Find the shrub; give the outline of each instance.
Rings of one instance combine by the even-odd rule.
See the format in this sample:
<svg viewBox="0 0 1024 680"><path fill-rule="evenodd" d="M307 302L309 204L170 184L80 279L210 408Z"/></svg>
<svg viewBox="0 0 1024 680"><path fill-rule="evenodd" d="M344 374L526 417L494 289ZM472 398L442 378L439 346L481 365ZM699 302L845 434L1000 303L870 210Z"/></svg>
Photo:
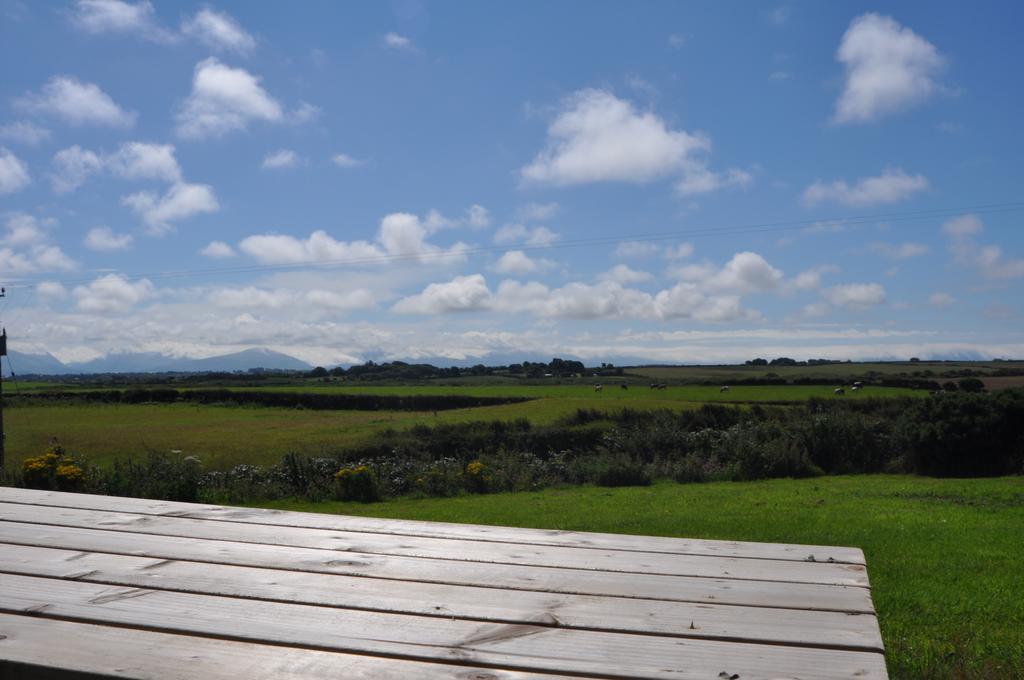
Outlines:
<svg viewBox="0 0 1024 680"><path fill-rule="evenodd" d="M963 378L958 381L960 391L975 393L984 391L984 384L979 378L968 377L970 378Z"/></svg>
<svg viewBox="0 0 1024 680"><path fill-rule="evenodd" d="M474 493L486 493L490 490L491 480L491 475L485 464L479 460L474 460L467 464L464 473L464 480L467 489Z"/></svg>
<svg viewBox="0 0 1024 680"><path fill-rule="evenodd" d="M335 474L336 490L335 497L340 500L368 503L382 500L380 489L376 475L372 469L365 465L353 468L349 467L342 468Z"/></svg>
<svg viewBox="0 0 1024 680"><path fill-rule="evenodd" d="M66 453L62 447L54 443L40 456L24 459L22 467L22 482L29 488L48 490L71 491L80 491L86 479L85 463L75 459Z"/></svg>
<svg viewBox="0 0 1024 680"><path fill-rule="evenodd" d="M619 461L613 463L600 473L597 480L598 486L611 487L640 486L649 486L652 482L651 477L645 466L641 463L629 461Z"/></svg>

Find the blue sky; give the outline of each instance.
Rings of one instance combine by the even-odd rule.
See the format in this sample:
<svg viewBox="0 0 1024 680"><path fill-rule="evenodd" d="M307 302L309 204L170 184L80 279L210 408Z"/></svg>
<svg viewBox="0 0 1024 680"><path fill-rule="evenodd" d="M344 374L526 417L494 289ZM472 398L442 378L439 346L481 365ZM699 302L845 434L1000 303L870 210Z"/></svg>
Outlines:
<svg viewBox="0 0 1024 680"><path fill-rule="evenodd" d="M12 348L75 361L120 351L152 351L200 357L264 345L321 365L395 359L470 362L557 355L600 361L713 363L786 355L798 358L1024 357L1020 302L1024 275L1022 176L1021 6L1017 3L784 3L230 3L0 0L0 277L9 291L0 308Z"/></svg>

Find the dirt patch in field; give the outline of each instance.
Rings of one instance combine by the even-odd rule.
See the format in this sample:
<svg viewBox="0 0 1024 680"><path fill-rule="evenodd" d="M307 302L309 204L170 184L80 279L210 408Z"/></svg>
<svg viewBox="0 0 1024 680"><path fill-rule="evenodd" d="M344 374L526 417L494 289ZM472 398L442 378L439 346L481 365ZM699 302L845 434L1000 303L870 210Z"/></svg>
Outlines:
<svg viewBox="0 0 1024 680"><path fill-rule="evenodd" d="M998 377L989 377L981 378L987 390L999 390L1020 387L1024 387L1024 376L1002 376Z"/></svg>

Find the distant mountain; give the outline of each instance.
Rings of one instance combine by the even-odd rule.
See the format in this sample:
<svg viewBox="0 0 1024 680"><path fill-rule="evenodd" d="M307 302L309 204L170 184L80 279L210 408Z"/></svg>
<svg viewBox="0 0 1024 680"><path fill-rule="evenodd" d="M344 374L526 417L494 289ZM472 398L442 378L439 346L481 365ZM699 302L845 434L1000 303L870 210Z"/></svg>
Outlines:
<svg viewBox="0 0 1024 680"><path fill-rule="evenodd" d="M313 367L303 361L282 353L262 348L254 348L230 354L200 359L181 358L155 353L115 353L86 362L66 364L59 373L144 373L167 372L224 372L243 371L259 368L275 370L308 370Z"/></svg>
<svg viewBox="0 0 1024 680"><path fill-rule="evenodd" d="M48 375L55 375L69 372L67 366L49 353L41 354L30 354L9 350L8 356L1 361L2 367L2 373L5 378L11 377L12 369L16 376L33 374Z"/></svg>

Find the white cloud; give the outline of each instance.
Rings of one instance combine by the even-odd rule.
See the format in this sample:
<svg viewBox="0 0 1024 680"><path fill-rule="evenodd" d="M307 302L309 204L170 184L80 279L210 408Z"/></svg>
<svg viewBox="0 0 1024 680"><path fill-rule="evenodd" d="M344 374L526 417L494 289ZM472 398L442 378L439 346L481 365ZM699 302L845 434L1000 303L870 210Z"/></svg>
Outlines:
<svg viewBox="0 0 1024 680"><path fill-rule="evenodd" d="M358 160L347 154L339 152L333 155L331 159L333 163L339 167L348 168L356 167L364 164L364 161Z"/></svg>
<svg viewBox="0 0 1024 680"><path fill-rule="evenodd" d="M805 206L810 207L829 201L852 206L867 206L893 203L908 199L914 194L928 188L930 182L922 175L908 175L901 169L885 169L880 176L863 178L851 186L844 180L837 180L827 184L819 180L808 187L803 194L803 202Z"/></svg>
<svg viewBox="0 0 1024 680"><path fill-rule="evenodd" d="M503 226L496 231L493 237L494 242L499 245L506 245L515 244L540 247L547 246L558 240L558 234L543 226L529 228L520 224L509 224Z"/></svg>
<svg viewBox="0 0 1024 680"><path fill-rule="evenodd" d="M52 281L43 281L36 285L36 292L39 297L45 300L59 300L67 297L68 293L66 289L60 282Z"/></svg>
<svg viewBox="0 0 1024 680"><path fill-rule="evenodd" d="M199 252L204 256L213 259L222 259L234 257L236 254L233 248L225 242L219 241L212 241Z"/></svg>
<svg viewBox="0 0 1024 680"><path fill-rule="evenodd" d="M456 276L450 282L429 284L421 293L401 299L391 308L394 312L408 314L439 314L480 310L485 309L490 303L491 295L483 275L475 274L468 276Z"/></svg>
<svg viewBox="0 0 1024 680"><path fill-rule="evenodd" d="M838 272L838 267L826 265L812 268L797 275L790 284L793 289L801 291L818 289L821 285L821 279L824 274Z"/></svg>
<svg viewBox="0 0 1024 680"><path fill-rule="evenodd" d="M489 212L485 207L478 204L473 204L466 210L466 221L471 227L478 228L484 228L490 225L491 219Z"/></svg>
<svg viewBox="0 0 1024 680"><path fill-rule="evenodd" d="M202 214L216 212L220 208L211 186L207 185L180 183L171 186L163 196L151 191L139 192L122 198L122 203L130 207L140 216L147 227L148 234L163 235L173 230L173 223Z"/></svg>
<svg viewBox="0 0 1024 680"><path fill-rule="evenodd" d="M434 258L439 256L452 257L456 259L464 259L465 244L457 243L446 251L425 241L426 237L429 232L428 228L416 215L408 213L393 213L384 217L380 223L377 240L384 248L389 256L406 260L421 261L425 258Z"/></svg>
<svg viewBox="0 0 1024 680"><path fill-rule="evenodd" d="M299 239L286 235L256 235L245 238L238 246L241 251L265 264L282 264L326 262L382 258L387 254L376 245L363 241L345 242L336 240L322 230L313 232L308 239Z"/></svg>
<svg viewBox="0 0 1024 680"><path fill-rule="evenodd" d="M523 206L517 211L519 218L525 221L544 221L549 220L556 216L560 210L560 205L556 202L548 203L530 203Z"/></svg>
<svg viewBox="0 0 1024 680"><path fill-rule="evenodd" d="M155 42L164 43L171 42L176 38L172 33L160 27L156 19L154 8L148 0L132 3L119 0L78 0L70 16L73 25L85 32L93 34L114 33L124 33Z"/></svg>
<svg viewBox="0 0 1024 680"><path fill-rule="evenodd" d="M855 283L834 286L823 292L825 297L833 306L857 309L863 309L881 304L886 301L886 291L882 285L875 283Z"/></svg>
<svg viewBox="0 0 1024 680"><path fill-rule="evenodd" d="M935 307L943 308L948 307L954 304L956 300L952 295L944 292L937 292L930 295L927 303Z"/></svg>
<svg viewBox="0 0 1024 680"><path fill-rule="evenodd" d="M50 139L52 133L48 129L41 127L30 121L16 121L5 125L0 126L0 138L33 146Z"/></svg>
<svg viewBox="0 0 1024 680"><path fill-rule="evenodd" d="M245 130L251 121L282 122L286 116L281 104L261 87L259 78L240 68L232 68L211 57L198 63L194 72L192 91L177 116L177 134L183 138L196 139L222 136L233 131Z"/></svg>
<svg viewBox="0 0 1024 680"><path fill-rule="evenodd" d="M298 166L303 162L296 152L286 149L282 149L275 152L270 153L265 156L262 162L263 169L278 169L293 168Z"/></svg>
<svg viewBox="0 0 1024 680"><path fill-rule="evenodd" d="M131 180L141 180L150 179L175 183L181 181L182 173L174 154L175 146L167 144L155 144L140 142L129 142L121 145L117 151L104 159L107 169L117 176Z"/></svg>
<svg viewBox="0 0 1024 680"><path fill-rule="evenodd" d="M182 33L195 38L208 47L215 50L231 51L240 54L247 54L255 48L256 42L255 38L243 29L238 22L229 15L209 8L202 8L193 17L182 24Z"/></svg>
<svg viewBox="0 0 1024 680"><path fill-rule="evenodd" d="M770 265L761 255L748 251L735 254L720 270L708 278L705 285L711 290L741 294L746 294L772 292L779 288L782 283L784 276L783 272Z"/></svg>
<svg viewBox="0 0 1024 680"><path fill-rule="evenodd" d="M26 164L6 148L0 147L0 195L17 192L29 185L31 181Z"/></svg>
<svg viewBox="0 0 1024 680"><path fill-rule="evenodd" d="M983 225L980 219L975 215L971 214L967 214L947 220L942 226L942 230L945 234L954 238L964 238L976 235L983 231Z"/></svg>
<svg viewBox="0 0 1024 680"><path fill-rule="evenodd" d="M1 240L0 244L12 247L19 247L30 246L44 243L48 237L43 224L34 216L24 213L16 213L7 218L6 225L7 232Z"/></svg>
<svg viewBox="0 0 1024 680"><path fill-rule="evenodd" d="M91 176L101 171L103 164L99 156L93 152L75 145L55 153L52 162L55 171L51 174L51 180L55 193L67 193L75 190Z"/></svg>
<svg viewBox="0 0 1024 680"><path fill-rule="evenodd" d="M833 120L838 123L855 123L872 121L889 114L900 112L924 101L941 87L934 79L944 64L944 59L932 44L889 17L868 13L854 19L843 37L836 58L845 65L846 83L837 103Z"/></svg>
<svg viewBox="0 0 1024 680"><path fill-rule="evenodd" d="M609 281L625 285L650 281L654 278L650 273L645 271L632 269L626 265L622 264L618 264L609 270L598 275L599 281Z"/></svg>
<svg viewBox="0 0 1024 680"><path fill-rule="evenodd" d="M9 275L31 275L46 271L69 271L77 268L77 263L66 255L59 247L42 243L33 243L26 251L18 252L10 247L0 247L0 270Z"/></svg>
<svg viewBox="0 0 1024 680"><path fill-rule="evenodd" d="M549 260L541 258L542 259L531 258L520 250L513 250L505 252L493 265L494 270L500 273L522 275L546 270L554 267L555 263Z"/></svg>
<svg viewBox="0 0 1024 680"><path fill-rule="evenodd" d="M147 279L131 282L117 274L108 274L94 280L87 285L77 286L73 291L73 295L76 299L78 309L82 311L102 314L113 313L123 313L139 303L151 297L154 293L154 288L151 282Z"/></svg>
<svg viewBox="0 0 1024 680"><path fill-rule="evenodd" d="M900 244L880 243L872 243L867 246L868 250L888 259L899 260L908 259L929 253L930 247L924 244L909 242Z"/></svg>
<svg viewBox="0 0 1024 680"><path fill-rule="evenodd" d="M735 168L720 172L710 170L703 161L687 160L682 164L683 176L676 186L681 195L688 196L704 194L730 187L747 187L752 183L753 177L749 172Z"/></svg>
<svg viewBox="0 0 1024 680"><path fill-rule="evenodd" d="M135 112L127 112L115 103L112 98L93 83L86 83L69 76L53 76L43 87L40 93L29 93L15 101L15 106L26 111L54 115L73 125L86 125L91 124L127 128L134 124L136 116Z"/></svg>
<svg viewBox="0 0 1024 680"><path fill-rule="evenodd" d="M105 170L123 179L136 180L154 179L173 183L181 181L181 171L174 155L174 146L136 142L129 142L121 145L116 152L106 155L101 155L76 145L60 151L53 158L54 171L51 175L54 190L63 193L75 190L91 176Z"/></svg>
<svg viewBox="0 0 1024 680"><path fill-rule="evenodd" d="M683 242L665 247L663 254L664 258L671 260L685 259L691 256L694 252L694 247L691 243Z"/></svg>
<svg viewBox="0 0 1024 680"><path fill-rule="evenodd" d="M531 182L565 185L609 181L643 183L658 179L678 170L689 154L710 149L710 142L706 137L669 129L664 121L653 113L637 111L632 103L603 90L588 89L577 92L564 101L562 110L549 127L547 144L531 163L520 170L523 178Z"/></svg>
<svg viewBox="0 0 1024 680"><path fill-rule="evenodd" d="M133 241L133 237L129 234L118 234L108 227L104 226L99 226L90 230L84 240L86 247L94 251L107 252L129 249Z"/></svg>
<svg viewBox="0 0 1024 680"><path fill-rule="evenodd" d="M382 42L385 47L396 50L416 52L417 49L413 41L409 38L393 32L389 32L384 37Z"/></svg>

